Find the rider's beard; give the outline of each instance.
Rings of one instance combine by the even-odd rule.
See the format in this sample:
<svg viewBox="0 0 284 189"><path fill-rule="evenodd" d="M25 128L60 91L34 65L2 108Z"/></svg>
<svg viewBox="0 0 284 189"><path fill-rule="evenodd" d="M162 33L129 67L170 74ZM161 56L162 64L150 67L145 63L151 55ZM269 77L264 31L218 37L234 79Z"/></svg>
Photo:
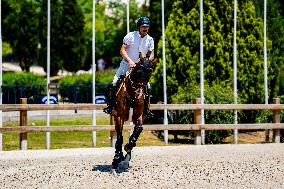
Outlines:
<svg viewBox="0 0 284 189"><path fill-rule="evenodd" d="M147 35L148 31L149 30L142 30L140 33L141 36L143 37Z"/></svg>

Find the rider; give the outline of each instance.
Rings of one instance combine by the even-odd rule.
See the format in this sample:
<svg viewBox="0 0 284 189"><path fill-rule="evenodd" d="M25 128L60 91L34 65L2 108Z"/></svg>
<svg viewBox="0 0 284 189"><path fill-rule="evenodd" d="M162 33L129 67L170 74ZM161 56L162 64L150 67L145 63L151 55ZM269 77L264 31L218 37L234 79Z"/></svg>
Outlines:
<svg viewBox="0 0 284 189"><path fill-rule="evenodd" d="M111 97L110 101L108 103L108 107L104 108L105 113L111 114L115 102L115 91L116 93L115 87L118 80L121 75L125 75L127 71L128 71L132 68L134 68L139 61L139 54L141 53L142 57L148 58L153 61L154 57L154 41L152 37L148 35L148 31L150 26L150 19L146 17L140 17L137 22L137 30L129 33L124 37L122 47L121 45L120 53L123 59L120 64L120 66L117 71L112 82ZM146 96L144 104L145 104L144 109L144 114L149 117L152 117L153 115L152 111L151 111L148 106L150 98L149 92ZM150 51L150 56L146 57L147 53L148 55Z"/></svg>

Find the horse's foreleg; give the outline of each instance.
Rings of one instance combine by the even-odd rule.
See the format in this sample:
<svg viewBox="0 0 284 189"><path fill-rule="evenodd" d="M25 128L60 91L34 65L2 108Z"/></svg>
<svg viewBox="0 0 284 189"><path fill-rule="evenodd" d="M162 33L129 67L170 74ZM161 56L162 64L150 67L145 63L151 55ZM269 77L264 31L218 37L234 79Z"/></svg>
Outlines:
<svg viewBox="0 0 284 189"><path fill-rule="evenodd" d="M124 148L127 153L125 156L123 163L123 167L127 169L129 166L129 162L131 158L131 153L132 149L136 146L136 143L140 135L143 130L142 124L140 123L136 123L134 129L133 133L132 134L129 139L129 143L127 143L124 147Z"/></svg>
<svg viewBox="0 0 284 189"><path fill-rule="evenodd" d="M117 140L115 144L115 155L120 157L123 156L122 147L123 139L122 130L118 130L120 131L117 131Z"/></svg>
<svg viewBox="0 0 284 189"><path fill-rule="evenodd" d="M117 140L115 144L115 154L112 164L113 169L117 169L118 165L121 161L123 161L124 158L122 150L123 137L122 132L122 128L123 128L122 126L123 122L122 124L122 119L120 118L116 120L116 127L115 125L117 134Z"/></svg>
<svg viewBox="0 0 284 189"><path fill-rule="evenodd" d="M132 149L136 146L136 143L140 135L143 130L142 121L142 114L139 119L136 119L135 126L132 134L129 139L129 141L124 147L125 151L130 155L129 159L130 161L131 153Z"/></svg>
<svg viewBox="0 0 284 189"><path fill-rule="evenodd" d="M143 130L142 124L135 124L134 130L132 134L129 139L129 143L125 145L124 149L125 149L126 152L131 152L132 149L136 146L136 142L138 139L140 135Z"/></svg>

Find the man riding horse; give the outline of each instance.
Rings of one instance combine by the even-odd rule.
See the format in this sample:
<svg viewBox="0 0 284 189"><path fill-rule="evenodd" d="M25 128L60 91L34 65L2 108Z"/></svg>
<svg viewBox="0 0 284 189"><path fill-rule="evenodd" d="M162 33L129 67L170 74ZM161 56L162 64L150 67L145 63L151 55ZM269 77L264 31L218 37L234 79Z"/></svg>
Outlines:
<svg viewBox="0 0 284 189"><path fill-rule="evenodd" d="M142 54L142 57L148 59L152 61L154 58L154 41L152 37L148 35L148 31L150 26L150 22L149 18L145 17L140 17L137 22L137 30L129 33L124 37L123 41L123 45L121 46L120 53L123 58L117 71L114 77L110 94L110 98L107 103L108 106L103 110L106 114L111 114L114 107L116 98L115 97L117 91L116 86L118 80L120 76L124 75L129 71L136 66L136 63L140 62L140 57ZM144 116L151 117L153 116L153 114L149 107L150 100L149 89L148 90L145 98L144 107Z"/></svg>

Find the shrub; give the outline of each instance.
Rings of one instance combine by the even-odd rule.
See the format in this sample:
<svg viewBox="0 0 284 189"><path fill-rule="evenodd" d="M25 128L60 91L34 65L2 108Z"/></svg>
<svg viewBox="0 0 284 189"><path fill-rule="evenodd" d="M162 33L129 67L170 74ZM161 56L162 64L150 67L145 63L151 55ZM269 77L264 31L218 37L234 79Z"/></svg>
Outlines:
<svg viewBox="0 0 284 189"><path fill-rule="evenodd" d="M46 80L43 77L36 75L32 73L4 73L3 76L3 85L44 85L46 84Z"/></svg>
<svg viewBox="0 0 284 189"><path fill-rule="evenodd" d="M213 84L211 87L205 84L205 104L229 104L233 103L233 91L230 87L222 85ZM205 112L205 122L208 124L216 124L229 123L233 123L234 117L234 111L214 110L209 110ZM180 89L178 93L173 96L172 99L173 103L193 103L194 99L200 96L200 90L199 86L192 86L191 90L187 91ZM225 138L231 134L231 131L225 130L216 130L212 131L206 131L206 143L222 143ZM194 123L193 116L193 111L177 111L175 115L175 120L179 123ZM193 136L193 131L184 131L184 134Z"/></svg>
<svg viewBox="0 0 284 189"><path fill-rule="evenodd" d="M76 103L91 103L92 101L92 74L80 74L82 75L74 76L67 76L60 80L59 83L59 90L62 100ZM98 72L96 74L96 95L99 95L104 94L105 88L108 83L112 83L111 82L114 75L114 70L108 70L104 71Z"/></svg>
<svg viewBox="0 0 284 189"><path fill-rule="evenodd" d="M281 123L284 123L284 110L282 110L281 113ZM284 142L284 129L282 129L281 132L281 142ZM284 96L283 94L280 98L281 100L281 104L284 104Z"/></svg>
<svg viewBox="0 0 284 189"><path fill-rule="evenodd" d="M41 103L41 101L42 95L46 94L46 81L43 77L36 75L32 73L4 73L3 76L3 103L19 103L19 99L22 98L26 98L28 99L28 103Z"/></svg>

